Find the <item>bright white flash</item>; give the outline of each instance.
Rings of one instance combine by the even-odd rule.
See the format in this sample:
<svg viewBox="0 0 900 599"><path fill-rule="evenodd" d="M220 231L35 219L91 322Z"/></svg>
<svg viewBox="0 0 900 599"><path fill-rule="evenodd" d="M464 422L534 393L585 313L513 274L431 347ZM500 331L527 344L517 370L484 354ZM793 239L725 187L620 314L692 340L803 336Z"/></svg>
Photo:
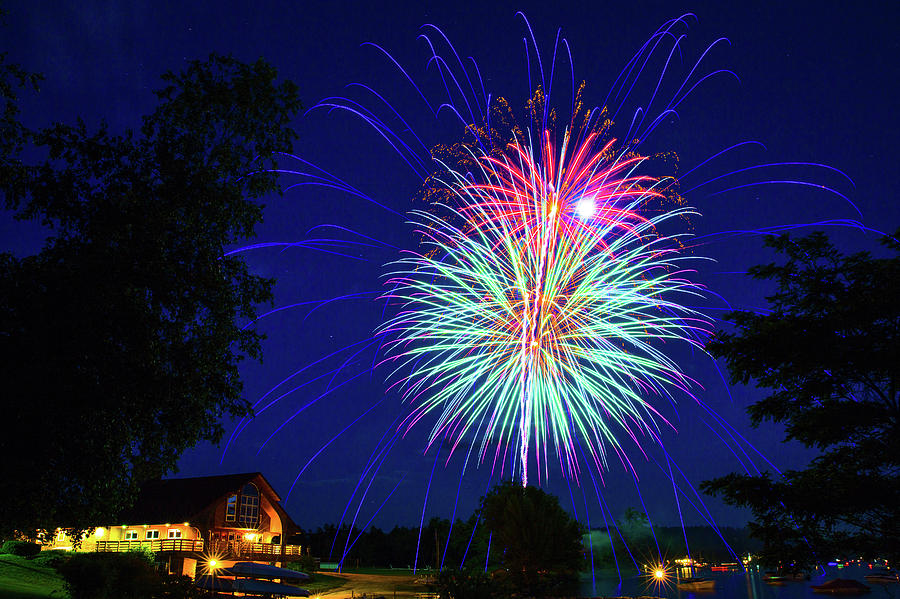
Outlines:
<svg viewBox="0 0 900 599"><path fill-rule="evenodd" d="M596 208L594 198L592 197L582 197L576 202L575 209L577 216L583 220L587 220L593 217Z"/></svg>

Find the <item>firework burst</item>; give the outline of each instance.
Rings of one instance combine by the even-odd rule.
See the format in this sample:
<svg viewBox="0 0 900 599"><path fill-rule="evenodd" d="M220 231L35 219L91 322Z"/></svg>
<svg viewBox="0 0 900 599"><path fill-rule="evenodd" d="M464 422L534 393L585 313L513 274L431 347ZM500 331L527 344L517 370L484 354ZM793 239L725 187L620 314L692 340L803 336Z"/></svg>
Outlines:
<svg viewBox="0 0 900 599"><path fill-rule="evenodd" d="M591 527L589 496L592 492L612 548L615 533L627 548L603 492L616 461L622 465L650 522L638 480L641 460L670 485L679 521L687 504L712 527L717 527L703 499L664 445L669 419L691 418L689 404L745 470L758 472L757 459L772 464L710 407L685 369L694 367L683 349L702 351L716 310L733 308L720 296L698 284L696 248L741 235L772 233L802 224L692 235L694 211L680 194L712 213L708 198L759 186L786 185L819 189L849 201L841 192L784 170L833 167L803 162L769 162L722 169L719 161L764 147L757 141L733 142L684 170L665 164L672 155L646 155L642 150L657 130L677 121L679 108L692 92L713 77L736 78L728 69L707 69L701 64L724 39L716 39L679 73L676 68L690 14L664 22L634 54L597 108L586 108L566 41L557 37L548 69L529 26L525 49L529 93L521 128L508 101L490 93L474 60L465 63L441 30L427 25L422 34L435 87L423 87L385 50L373 44L417 96L414 112L392 105L394 87L350 84L354 97L327 97L314 108L362 120L417 177L419 209L407 213L420 243L379 241L381 216L402 220L409 206L378 199L308 160L294 156L296 167L279 171L296 179L292 185L339 191L379 209L372 218L357 218L363 232L340 225L315 224L302 241L259 244L235 251L281 246L314 249L331 258L389 262L383 286L282 306L261 315L258 320L288 309L311 312L346 301L381 297L362 338L301 364L256 400L257 418L291 395L307 394L262 442L260 449L308 409L347 410L322 400L331 395L352 399L345 428L325 437L299 469L294 485L325 451L343 445L339 440L350 428L371 425L375 408L388 408L400 394L404 403L370 452L337 523L353 531L376 494L385 496L361 530L365 530L406 478L406 469L396 470L391 486L374 484L399 439L412 430L416 452L434 454L418 524L423 525L439 457L462 466L451 521L455 521L464 479L473 461L490 465L489 485L499 474L542 485L559 471L571 496L573 513ZM464 129L462 139L451 145L427 145L415 128L419 97L436 120L448 116ZM572 92L555 105L568 107L568 126L558 128L550 97L563 48L570 58ZM347 388L375 367L387 376L392 389L363 406ZM569 479L580 479L584 508L578 507ZM253 422L246 418L238 424L225 448ZM348 531L341 558L353 548L354 536ZM853 220L837 220L818 224L859 225Z"/></svg>
<svg viewBox="0 0 900 599"><path fill-rule="evenodd" d="M444 184L456 201L443 207L448 219L419 210L411 214L424 239L425 253L409 252L395 264L388 298L402 306L398 314L381 328L394 339L389 348L405 397L414 405L404 424L409 428L428 415L437 414L429 441L449 440L454 450L467 435L480 440L479 460L503 466L510 451L516 451L522 484L528 483L528 463L532 458L546 476L548 460L556 459L566 474L577 479L579 438L598 469L605 469L610 450L627 464L622 439L657 439L663 417L650 398L671 397L670 389L688 390L690 382L675 362L657 347L664 340L696 345L710 323L700 314L683 306L679 300L700 290L688 277L678 237L659 233L662 223L694 212L681 206L649 216L642 209L650 200L662 198L669 181L638 174L645 159L612 140L602 143L596 131L574 138L567 130L557 151L549 131L543 131L536 147L514 143L505 154L473 156L478 167L465 174L454 172Z"/></svg>

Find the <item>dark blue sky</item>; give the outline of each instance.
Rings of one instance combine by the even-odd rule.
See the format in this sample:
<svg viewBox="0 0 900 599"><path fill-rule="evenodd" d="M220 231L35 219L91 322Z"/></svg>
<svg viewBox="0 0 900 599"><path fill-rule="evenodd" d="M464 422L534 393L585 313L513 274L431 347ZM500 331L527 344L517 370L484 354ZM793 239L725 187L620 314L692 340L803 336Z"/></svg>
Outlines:
<svg viewBox="0 0 900 599"><path fill-rule="evenodd" d="M83 117L91 125L105 118L114 130L139 126L139 116L152 110L159 74L216 51L250 61L262 55L298 85L306 108L327 96L351 94L344 85L363 81L383 92L429 144L454 139L461 129L447 114L435 122L421 100L379 53L360 43L374 41L392 53L417 80L429 81L427 46L416 38L425 22L439 25L464 57L475 56L487 89L521 107L529 91L522 41L527 32L515 10L526 12L547 66L558 26L571 46L576 78L587 80L587 103L598 105L631 55L663 21L687 12L695 13L682 46L688 66L718 36L730 40L709 54L706 70L731 69L740 78L717 76L698 89L648 141L648 151L677 151L683 172L730 144L755 139L767 148L749 148L709 164L698 176L700 182L742 167L769 162L796 161L824 163L849 174L856 187L827 170L798 168L767 171L754 179L796 178L833 187L853 200L868 227L893 231L900 223L894 184L898 179L897 139L898 13L893 3L866 3L861 9L820 2L746 4L737 9L718 2L541 3L531 2L384 3L218 2L59 2L30 0L7 2L8 18L0 42L10 59L47 76L38 95L26 98L22 116L31 127ZM183 456L180 476L261 470L284 496L307 459L345 426L384 396L383 373L374 373L341 387L284 427L258 454L259 445L300 406L323 390L313 385L288 397L264 413L241 434L222 460L222 448L200 447ZM352 116L317 110L299 120L297 154L324 167L395 210L405 212L417 184L415 177L378 137ZM368 299L330 305L308 316L295 309L267 319L260 325L267 335L265 364L245 367L247 397L253 402L287 374L333 350L369 336L381 313ZM687 196L703 214L696 231L699 235L836 219L861 219L849 202L823 191L769 184L711 197L707 192L727 187L724 180ZM403 406L391 395L327 449L301 477L286 507L305 528L338 520L371 451ZM278 278L277 305L380 289L381 264L392 257L390 252L360 252L361 261L335 259L305 250L256 252L250 258L255 270ZM402 219L336 192L299 188L269 202L260 241L297 241L319 223L351 227L400 247L412 241ZM386 460L359 515L364 524L395 485L401 482L375 524L418 522L435 452L422 456L425 429L399 443ZM702 386L694 391L781 468L802 465L806 453L781 443L777 428L750 429L742 409L757 393L743 388L728 390L707 357L684 353L683 366ZM741 467L707 424L710 418L684 397L670 414L680 431L664 437L672 456L693 484ZM702 282L737 307L761 307L764 290L737 273L769 257L756 235L727 235L697 251L718 261L701 269ZM635 453L644 500L652 519L668 525L677 522L671 485L652 461L646 462ZM436 472L426 514L450 517L457 493L459 460ZM603 495L615 516L640 503L630 477L612 463ZM0 224L4 247L20 254L40 249L41 230L3 218ZM467 517L485 487L487 472L473 470L461 486L459 514ZM874 248L876 235L832 229L847 249ZM746 516L709 500L709 509L722 524L742 524ZM645 103L650 92L639 87L626 107ZM558 482L549 488L571 506L568 487ZM596 499L588 501L592 525L602 521ZM579 514L583 518L581 491L572 487ZM690 507L684 513L689 524L701 521ZM568 101L568 83L563 83L557 96ZM589 476L581 482L594 495ZM687 74L680 62L671 72Z"/></svg>

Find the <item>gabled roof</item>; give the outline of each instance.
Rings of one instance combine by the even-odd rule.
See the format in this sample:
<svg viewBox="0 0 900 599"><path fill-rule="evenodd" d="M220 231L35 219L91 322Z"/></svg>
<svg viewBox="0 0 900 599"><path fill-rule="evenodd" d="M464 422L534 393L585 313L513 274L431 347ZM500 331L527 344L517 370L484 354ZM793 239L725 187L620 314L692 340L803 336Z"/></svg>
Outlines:
<svg viewBox="0 0 900 599"><path fill-rule="evenodd" d="M275 508L285 523L286 533L291 534L290 528L298 529L280 504L280 498L260 472L189 478L156 480L144 484L133 507L122 514L120 523L129 525L188 522L209 506L230 494L239 492L247 482L255 483L262 493L269 496L273 500Z"/></svg>

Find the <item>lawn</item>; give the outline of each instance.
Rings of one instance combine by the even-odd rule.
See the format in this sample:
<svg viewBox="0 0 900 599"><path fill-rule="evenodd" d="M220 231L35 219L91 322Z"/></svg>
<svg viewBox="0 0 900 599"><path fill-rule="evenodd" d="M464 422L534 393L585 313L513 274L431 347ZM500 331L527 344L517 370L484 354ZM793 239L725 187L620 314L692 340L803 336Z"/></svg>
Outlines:
<svg viewBox="0 0 900 599"><path fill-rule="evenodd" d="M47 598L62 599L68 596L63 587L63 581L53 568L18 556L3 554L0 558L0 599L26 599Z"/></svg>
<svg viewBox="0 0 900 599"><path fill-rule="evenodd" d="M313 580L298 583L298 585L310 591L314 595L335 588L339 587L346 583L345 579L340 577L327 574L320 572L316 572Z"/></svg>
<svg viewBox="0 0 900 599"><path fill-rule="evenodd" d="M64 599L68 598L62 579L52 567L21 557L2 553L0 557L0 599ZM320 572L318 572L313 580L299 585L316 594L338 587L348 582L343 578ZM385 573L390 570L382 570L377 573ZM373 568L372 573L377 572Z"/></svg>
<svg viewBox="0 0 900 599"><path fill-rule="evenodd" d="M426 574L428 571L421 568L415 572L411 569L403 568L380 568L372 567L354 568L346 567L341 571L346 573L363 574L368 574L388 576L409 576Z"/></svg>

